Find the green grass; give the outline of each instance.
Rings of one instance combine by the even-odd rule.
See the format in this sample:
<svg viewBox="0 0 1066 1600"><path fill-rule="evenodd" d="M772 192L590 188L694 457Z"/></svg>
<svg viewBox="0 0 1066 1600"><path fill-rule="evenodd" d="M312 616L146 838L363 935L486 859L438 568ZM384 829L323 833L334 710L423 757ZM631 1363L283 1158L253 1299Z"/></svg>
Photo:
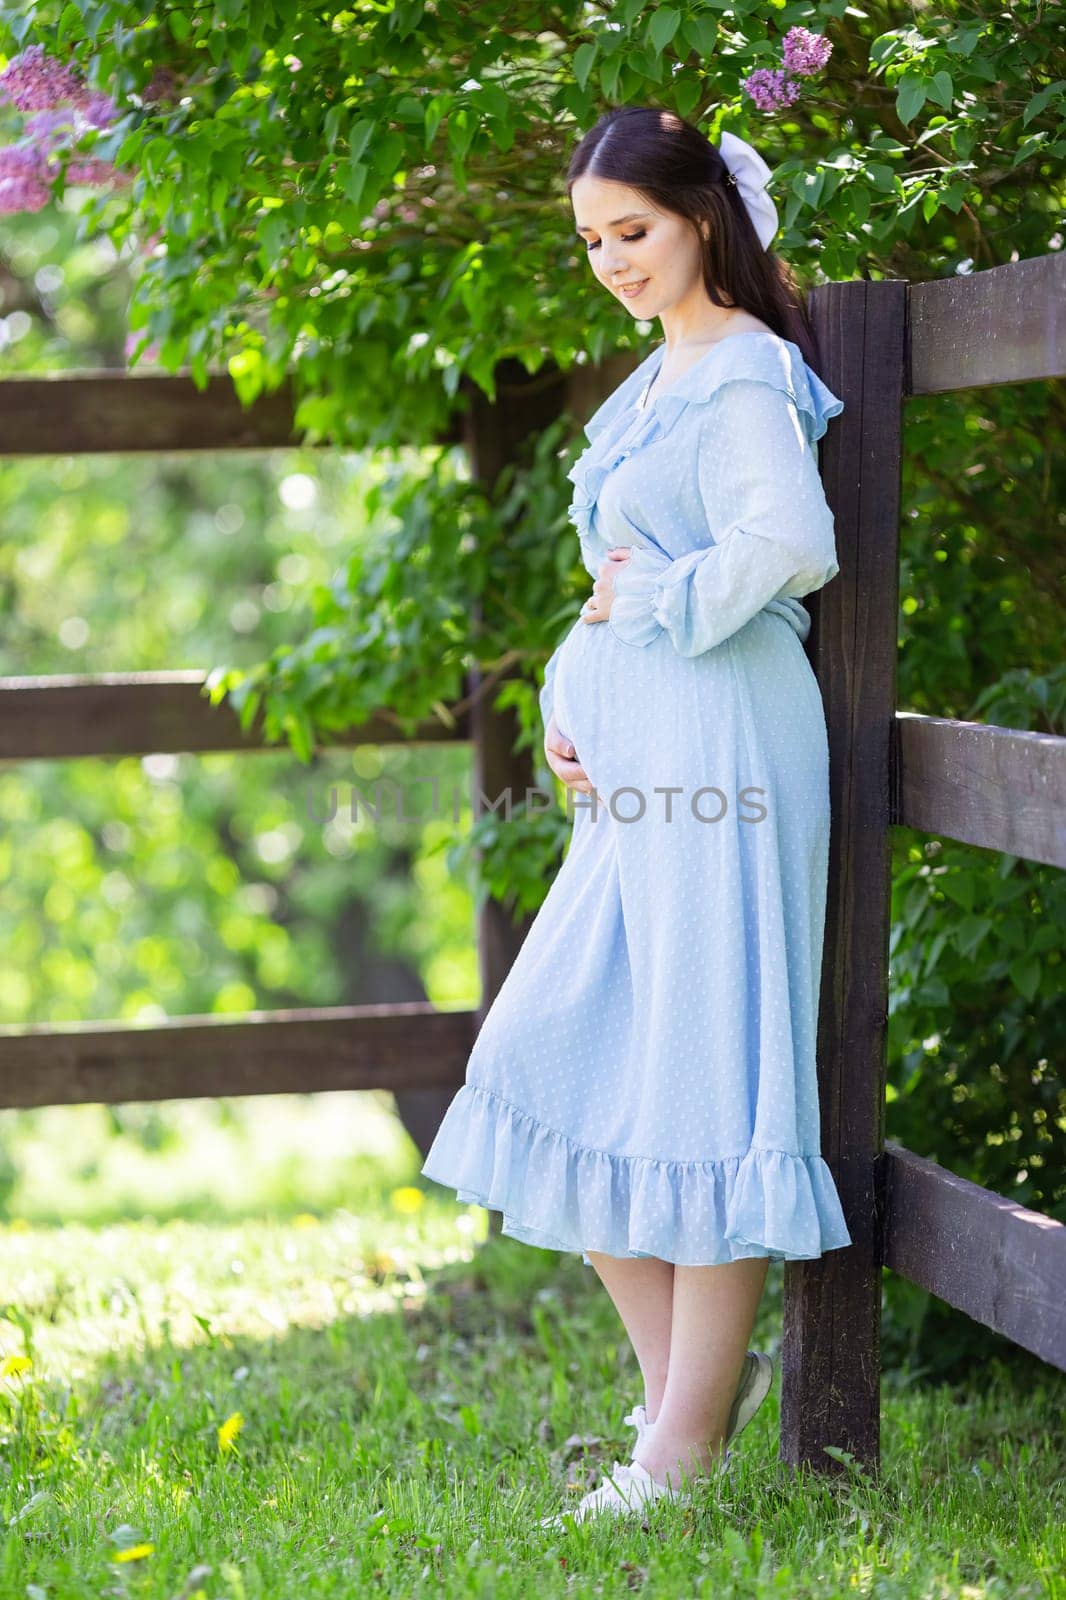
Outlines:
<svg viewBox="0 0 1066 1600"><path fill-rule="evenodd" d="M581 1260L485 1235L486 1213L450 1204L441 1188L421 1182L413 1147L392 1146L384 1124L379 1152L361 1159L359 1206L334 1200L318 1217L267 1204L269 1161L248 1179L245 1216L178 1218L168 1189L158 1219L46 1227L30 1214L0 1230L0 1432L1 1597L141 1596L188 1600L364 1595L515 1597L581 1595L731 1596L1066 1597L1061 1425L1066 1376L1034 1360L1029 1391L997 1368L963 1391L915 1387L901 1374L884 1375L880 1481L853 1467L834 1481L786 1469L777 1459L779 1383L733 1453L731 1478L696 1508L658 1504L645 1518L597 1519L562 1533L538 1529L538 1518L575 1499L634 1439L620 1418L641 1393L636 1363L610 1302ZM782 1268L772 1265L754 1342L777 1355ZM296 1144L328 1100L359 1108L355 1096L289 1103ZM342 1141L334 1181L350 1188L353 1174ZM328 1163L318 1163L319 1192L329 1191ZM289 1195L292 1152L280 1151Z"/></svg>

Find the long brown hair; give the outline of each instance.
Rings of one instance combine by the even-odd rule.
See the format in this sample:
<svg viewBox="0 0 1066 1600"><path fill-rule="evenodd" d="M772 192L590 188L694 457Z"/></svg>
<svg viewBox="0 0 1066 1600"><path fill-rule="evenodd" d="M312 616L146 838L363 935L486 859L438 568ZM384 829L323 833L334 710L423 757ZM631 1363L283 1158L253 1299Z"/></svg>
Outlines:
<svg viewBox="0 0 1066 1600"><path fill-rule="evenodd" d="M762 319L773 331L795 343L813 370L817 357L804 297L789 265L770 248L764 249L719 148L694 126L670 110L643 106L626 106L607 110L575 146L567 171L567 195L581 175L627 184L655 207L690 220L701 243L704 285L713 304L722 307L739 307ZM709 237L704 239L701 222L709 223Z"/></svg>

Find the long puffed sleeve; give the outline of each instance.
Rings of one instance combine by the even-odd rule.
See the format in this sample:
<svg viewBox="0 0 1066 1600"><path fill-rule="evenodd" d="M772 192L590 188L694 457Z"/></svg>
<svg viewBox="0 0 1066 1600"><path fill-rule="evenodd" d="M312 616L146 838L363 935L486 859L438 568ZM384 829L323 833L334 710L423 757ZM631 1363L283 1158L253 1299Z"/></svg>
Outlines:
<svg viewBox="0 0 1066 1600"><path fill-rule="evenodd" d="M697 475L703 511L714 543L671 560L658 550L638 546L614 576L614 598L608 624L618 638L632 645L647 645L665 629L679 655L696 656L720 644L774 599L798 599L827 584L838 573L832 512L828 506L804 418L790 392L757 379L739 377L719 387L701 407L697 438Z"/></svg>

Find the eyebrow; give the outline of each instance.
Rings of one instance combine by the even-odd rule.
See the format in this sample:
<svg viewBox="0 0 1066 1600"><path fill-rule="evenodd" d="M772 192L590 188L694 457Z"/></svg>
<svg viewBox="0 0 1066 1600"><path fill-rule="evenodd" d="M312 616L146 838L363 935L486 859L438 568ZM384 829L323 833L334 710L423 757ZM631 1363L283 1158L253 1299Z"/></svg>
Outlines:
<svg viewBox="0 0 1066 1600"><path fill-rule="evenodd" d="M609 223L607 227L616 227L630 221L649 216L652 214L644 211L644 213L630 213ZM575 230L579 234L596 231L589 227L578 225Z"/></svg>

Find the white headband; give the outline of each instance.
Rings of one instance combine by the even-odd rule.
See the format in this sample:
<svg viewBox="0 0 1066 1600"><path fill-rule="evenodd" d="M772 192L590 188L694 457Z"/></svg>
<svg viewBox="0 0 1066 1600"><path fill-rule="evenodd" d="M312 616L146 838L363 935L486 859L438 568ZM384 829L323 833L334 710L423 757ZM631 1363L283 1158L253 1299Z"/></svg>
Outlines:
<svg viewBox="0 0 1066 1600"><path fill-rule="evenodd" d="M778 211L765 186L772 175L770 167L750 144L728 131L722 131L718 148L744 203L764 249L768 249L778 229Z"/></svg>

